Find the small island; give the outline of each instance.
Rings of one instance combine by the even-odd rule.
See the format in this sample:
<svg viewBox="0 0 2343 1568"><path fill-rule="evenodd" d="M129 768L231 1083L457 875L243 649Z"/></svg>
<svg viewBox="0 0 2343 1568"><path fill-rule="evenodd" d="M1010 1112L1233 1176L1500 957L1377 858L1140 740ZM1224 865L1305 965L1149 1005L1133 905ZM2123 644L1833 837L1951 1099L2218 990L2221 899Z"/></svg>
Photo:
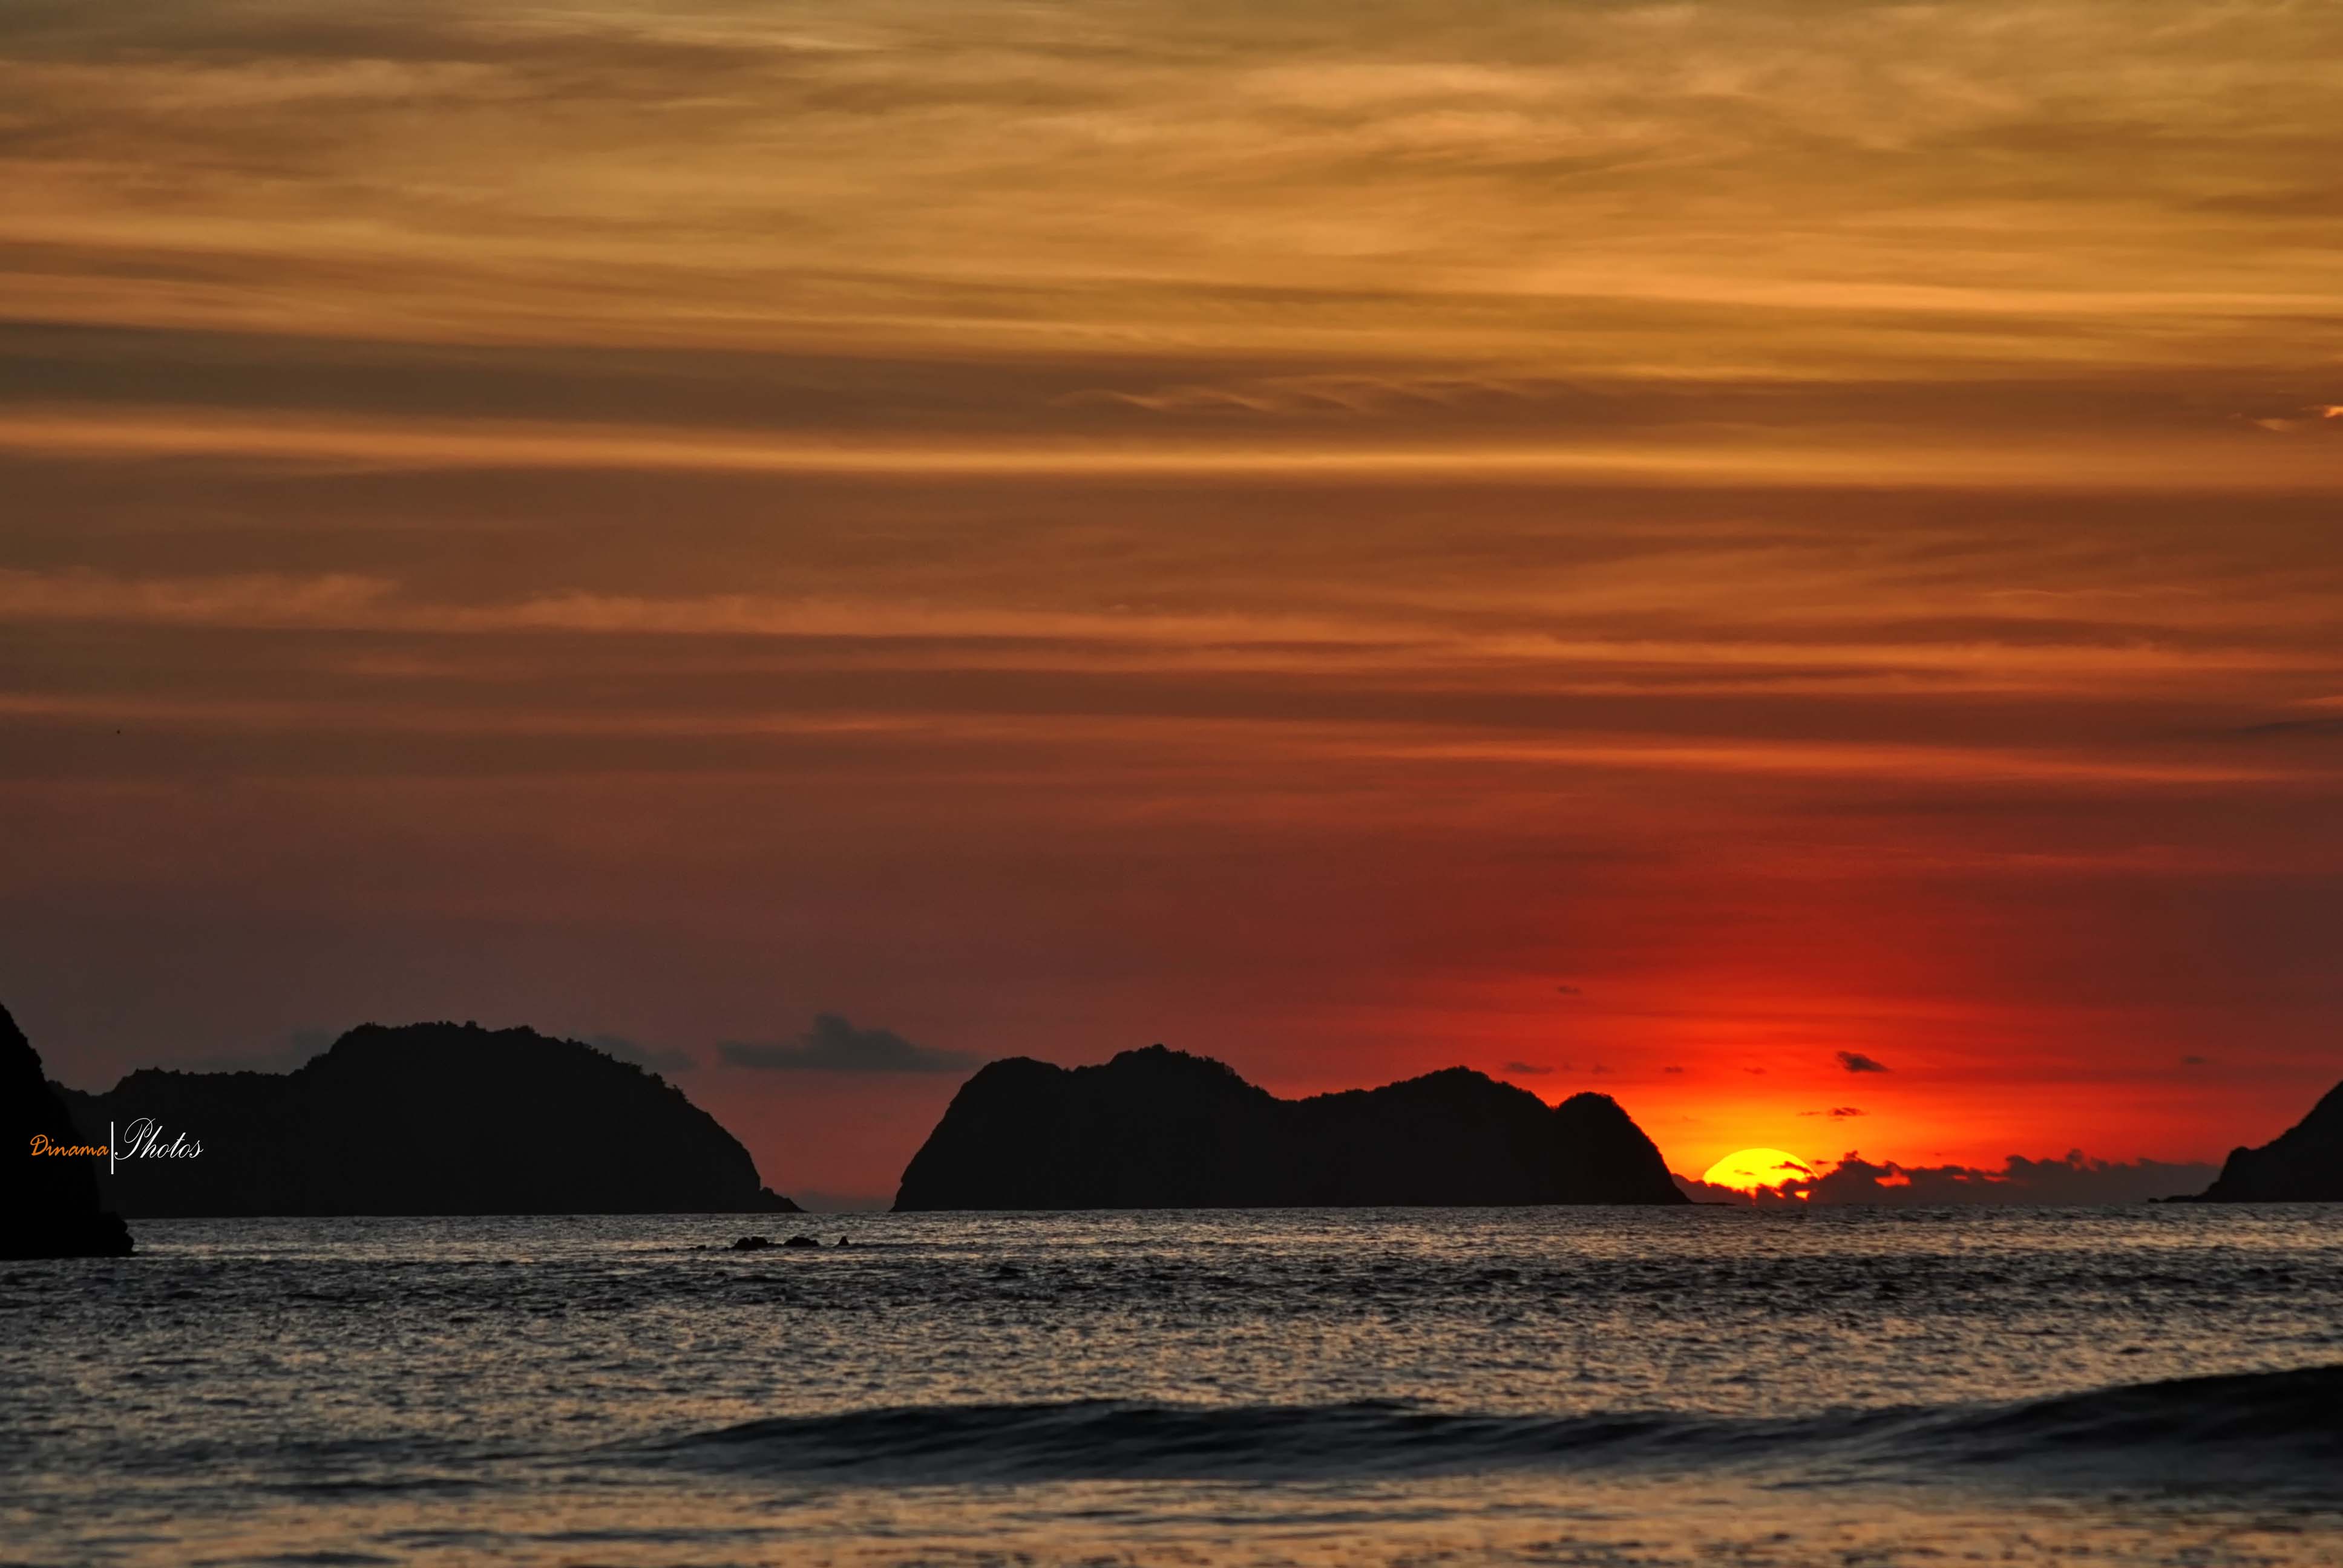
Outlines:
<svg viewBox="0 0 2343 1568"><path fill-rule="evenodd" d="M2343 1082L2327 1093L2300 1122L2264 1147L2234 1149L2215 1183L2192 1201L2205 1202L2343 1202Z"/></svg>
<svg viewBox="0 0 2343 1568"><path fill-rule="evenodd" d="M1123 1052L1103 1065L1070 1070L1025 1057L992 1061L967 1081L903 1174L894 1210L924 1211L1687 1203L1654 1144L1609 1096L1582 1092L1552 1108L1529 1092L1461 1066L1378 1088L1282 1101L1216 1060L1156 1046Z"/></svg>
<svg viewBox="0 0 2343 1568"><path fill-rule="evenodd" d="M110 1174L96 1161L98 1183L111 1207L130 1217L797 1212L797 1205L762 1187L750 1154L728 1131L662 1077L581 1043L517 1028L493 1030L471 1023L429 1022L398 1027L358 1026L292 1073L134 1071L106 1093L63 1092L82 1142L105 1143L110 1123L122 1145Z"/></svg>

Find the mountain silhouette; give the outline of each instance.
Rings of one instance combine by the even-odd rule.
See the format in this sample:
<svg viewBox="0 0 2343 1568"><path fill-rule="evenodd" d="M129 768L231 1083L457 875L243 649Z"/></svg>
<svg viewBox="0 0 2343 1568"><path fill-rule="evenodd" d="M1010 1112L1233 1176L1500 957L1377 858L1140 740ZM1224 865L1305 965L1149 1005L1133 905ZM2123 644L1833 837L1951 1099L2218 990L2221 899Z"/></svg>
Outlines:
<svg viewBox="0 0 2343 1568"><path fill-rule="evenodd" d="M2343 1083L2337 1084L2301 1121L2266 1146L2233 1150L2217 1181L2196 1201L2218 1202L2343 1201Z"/></svg>
<svg viewBox="0 0 2343 1568"><path fill-rule="evenodd" d="M129 1216L412 1215L796 1211L796 1205L761 1187L751 1156L720 1124L659 1075L580 1043L521 1030L437 1022L355 1028L292 1073L135 1071L105 1094L65 1092L83 1135L103 1142L110 1121L123 1145L112 1178L99 1177L109 1201ZM139 1156L135 1129L151 1118L163 1147L200 1145L200 1154Z"/></svg>
<svg viewBox="0 0 2343 1568"><path fill-rule="evenodd" d="M87 1146L62 1100L45 1081L39 1056L5 1007L0 1007L0 1124L6 1147L0 1157L0 1259L127 1255L133 1251L133 1242L120 1216L102 1211L97 1174L106 1160L91 1155L35 1153L35 1147L70 1148Z"/></svg>
<svg viewBox="0 0 2343 1568"><path fill-rule="evenodd" d="M968 1081L904 1172L896 1211L1604 1203L1685 1204L1652 1141L1608 1096L1584 1092L1551 1109L1531 1093L1460 1066L1377 1089L1281 1101L1218 1061L1157 1046L1121 1053L1104 1065L1069 1070L1025 1057L992 1061Z"/></svg>

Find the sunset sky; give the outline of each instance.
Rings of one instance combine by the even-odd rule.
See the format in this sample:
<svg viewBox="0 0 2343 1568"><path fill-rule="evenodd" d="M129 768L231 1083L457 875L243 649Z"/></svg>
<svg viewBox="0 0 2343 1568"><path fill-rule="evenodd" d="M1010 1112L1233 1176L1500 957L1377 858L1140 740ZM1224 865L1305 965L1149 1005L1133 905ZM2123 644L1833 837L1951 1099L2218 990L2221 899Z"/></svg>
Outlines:
<svg viewBox="0 0 2343 1568"><path fill-rule="evenodd" d="M98 1088L136 1065L293 1064L351 1023L453 1017L606 1040L670 1073L792 1194L883 1195L973 1061L1020 1052L1076 1064L1157 1040L1219 1058L1282 1094L1374 1083L1462 1061L1540 1093L1612 1092L1687 1174L1743 1146L1926 1164L2061 1155L2210 1161L2290 1124L2343 1072L2343 17L2329 0L1596 3L1552 0L419 4L23 0L0 13L0 995L64 1081Z"/></svg>

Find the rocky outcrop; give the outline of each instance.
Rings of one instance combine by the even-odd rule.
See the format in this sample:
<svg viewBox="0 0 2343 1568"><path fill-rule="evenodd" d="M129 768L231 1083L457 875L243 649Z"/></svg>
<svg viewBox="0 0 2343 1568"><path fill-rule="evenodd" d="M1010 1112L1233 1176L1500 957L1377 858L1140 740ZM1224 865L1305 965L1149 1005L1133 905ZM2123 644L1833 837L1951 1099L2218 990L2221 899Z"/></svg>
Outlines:
<svg viewBox="0 0 2343 1568"><path fill-rule="evenodd" d="M1157 1046L1120 1054L1105 1065L1071 1070L1023 1057L991 1062L967 1081L902 1176L896 1211L1634 1203L1686 1203L1651 1141L1608 1096L1583 1092L1551 1109L1531 1093L1458 1067L1377 1089L1283 1101L1247 1082L1224 1064Z"/></svg>
<svg viewBox="0 0 2343 1568"><path fill-rule="evenodd" d="M397 1027L359 1026L291 1074L134 1071L106 1094L66 1093L83 1135L113 1133L122 1145L112 1178L100 1177L111 1203L129 1216L441 1215L689 1212L796 1212L796 1205L761 1187L751 1156L723 1127L659 1075L582 1044L532 1032L440 1022Z"/></svg>
<svg viewBox="0 0 2343 1568"><path fill-rule="evenodd" d="M71 1151L99 1147L83 1137L61 1099L45 1081L39 1057L5 1007L0 1009L0 1127L6 1146L0 1152L0 1259L130 1255L134 1243L120 1216L102 1210L97 1172L107 1161L103 1154Z"/></svg>
<svg viewBox="0 0 2343 1568"><path fill-rule="evenodd" d="M2313 1109L2303 1121L2266 1146L2233 1150L2217 1181L2196 1201L2210 1202L2278 1202L2343 1201L2343 1083L2337 1085Z"/></svg>

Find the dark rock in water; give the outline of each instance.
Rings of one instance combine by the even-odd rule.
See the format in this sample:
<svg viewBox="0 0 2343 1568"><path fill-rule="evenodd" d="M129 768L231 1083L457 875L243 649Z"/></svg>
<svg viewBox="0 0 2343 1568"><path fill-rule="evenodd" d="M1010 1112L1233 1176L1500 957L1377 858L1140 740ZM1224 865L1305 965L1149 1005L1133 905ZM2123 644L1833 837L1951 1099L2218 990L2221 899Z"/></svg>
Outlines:
<svg viewBox="0 0 2343 1568"><path fill-rule="evenodd" d="M761 1187L752 1158L716 1121L659 1075L582 1044L529 1031L444 1023L356 1028L291 1074L134 1071L105 1094L65 1093L84 1138L116 1123L126 1148L101 1188L110 1204L129 1216L436 1215L797 1211L796 1205ZM142 1124L158 1130L155 1148L182 1150L179 1157L127 1158Z"/></svg>
<svg viewBox="0 0 2343 1568"><path fill-rule="evenodd" d="M78 1130L65 1103L45 1081L38 1055L4 1007L0 1009L0 1259L131 1255L133 1241L120 1216L102 1210L97 1174L107 1161L104 1154L35 1152L45 1149L102 1148L105 1134L92 1141Z"/></svg>
<svg viewBox="0 0 2343 1568"><path fill-rule="evenodd" d="M903 1174L896 1211L1600 1203L1686 1204L1653 1143L1608 1096L1584 1092L1551 1109L1531 1093L1459 1067L1377 1089L1282 1101L1221 1063L1157 1046L1121 1054L1103 1066L1069 1070L1023 1057L991 1062L969 1080Z"/></svg>
<svg viewBox="0 0 2343 1568"><path fill-rule="evenodd" d="M731 1251L750 1251L768 1250L776 1245L769 1238L762 1235L747 1235L737 1239L731 1245Z"/></svg>
<svg viewBox="0 0 2343 1568"><path fill-rule="evenodd" d="M800 1233L790 1236L782 1245L791 1248L818 1248L820 1244L818 1240L810 1236Z"/></svg>
<svg viewBox="0 0 2343 1568"><path fill-rule="evenodd" d="M2343 1201L2343 1083L2338 1083L2298 1124L2261 1148L2238 1148L2231 1152L2217 1180L2196 1201L2212 1202L2275 1202Z"/></svg>

